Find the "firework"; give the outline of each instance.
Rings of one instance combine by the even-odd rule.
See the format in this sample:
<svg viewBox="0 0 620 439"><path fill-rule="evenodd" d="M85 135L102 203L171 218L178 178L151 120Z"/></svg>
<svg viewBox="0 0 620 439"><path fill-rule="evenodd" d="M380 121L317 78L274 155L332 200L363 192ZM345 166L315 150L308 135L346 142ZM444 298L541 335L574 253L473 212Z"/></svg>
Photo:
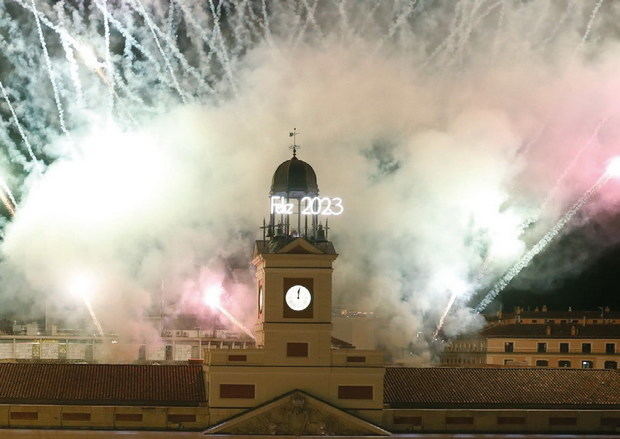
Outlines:
<svg viewBox="0 0 620 439"><path fill-rule="evenodd" d="M85 272L81 272L73 275L68 285L68 291L70 295L82 301L86 307L97 331L100 337L104 337L104 332L101 324L95 313L91 303L91 297L97 286L96 278L92 274Z"/></svg>
<svg viewBox="0 0 620 439"><path fill-rule="evenodd" d="M611 161L603 175L586 191L580 199L571 206L568 210L544 236L509 269L491 289L479 304L474 308L478 312L482 312L504 289L532 260L536 256L542 252L548 245L562 230L571 220L574 216L599 190L612 176L620 176L620 161L616 158Z"/></svg>
<svg viewBox="0 0 620 439"><path fill-rule="evenodd" d="M205 289L203 296L203 303L212 309L218 311L223 315L237 327L252 339L256 338L248 328L247 328L221 304L221 298L224 293L224 289L221 286L213 285Z"/></svg>

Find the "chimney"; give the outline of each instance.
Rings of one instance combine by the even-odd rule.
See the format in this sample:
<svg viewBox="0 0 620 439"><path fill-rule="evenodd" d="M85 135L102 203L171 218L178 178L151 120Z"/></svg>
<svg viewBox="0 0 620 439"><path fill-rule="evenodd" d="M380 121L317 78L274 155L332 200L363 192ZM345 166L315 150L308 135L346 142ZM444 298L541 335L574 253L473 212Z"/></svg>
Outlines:
<svg viewBox="0 0 620 439"><path fill-rule="evenodd" d="M542 312L547 312L547 307L548 306L544 305L542 307Z"/></svg>
<svg viewBox="0 0 620 439"><path fill-rule="evenodd" d="M551 327L552 326L548 325L546 327L546 335L549 336L551 335Z"/></svg>

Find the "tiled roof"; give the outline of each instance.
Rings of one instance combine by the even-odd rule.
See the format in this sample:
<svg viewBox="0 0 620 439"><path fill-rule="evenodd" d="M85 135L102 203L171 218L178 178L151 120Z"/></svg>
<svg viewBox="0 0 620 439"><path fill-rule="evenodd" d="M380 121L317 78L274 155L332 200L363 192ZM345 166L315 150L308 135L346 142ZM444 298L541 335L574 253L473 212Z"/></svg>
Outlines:
<svg viewBox="0 0 620 439"><path fill-rule="evenodd" d="M517 337L522 338L526 337L547 338L602 338L615 339L620 338L620 324L594 324L590 325L568 324L499 324L497 325L487 326L480 334L485 337ZM574 326L574 335L571 334Z"/></svg>
<svg viewBox="0 0 620 439"><path fill-rule="evenodd" d="M196 406L206 402L206 396L202 368L194 365L138 365L15 363L0 363L0 404L18 403L23 404L104 405L178 406Z"/></svg>
<svg viewBox="0 0 620 439"><path fill-rule="evenodd" d="M387 367L385 377L384 402L393 408L514 408L573 409L620 409L620 372L612 370L577 369L485 368L413 368Z"/></svg>

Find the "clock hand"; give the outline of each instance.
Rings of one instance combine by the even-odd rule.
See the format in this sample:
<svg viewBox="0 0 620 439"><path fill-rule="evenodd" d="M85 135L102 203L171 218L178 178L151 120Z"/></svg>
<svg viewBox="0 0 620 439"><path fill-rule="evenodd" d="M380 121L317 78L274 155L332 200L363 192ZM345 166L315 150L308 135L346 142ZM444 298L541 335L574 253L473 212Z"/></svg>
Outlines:
<svg viewBox="0 0 620 439"><path fill-rule="evenodd" d="M297 298L299 301L300 297L300 288L298 288L297 294Z"/></svg>

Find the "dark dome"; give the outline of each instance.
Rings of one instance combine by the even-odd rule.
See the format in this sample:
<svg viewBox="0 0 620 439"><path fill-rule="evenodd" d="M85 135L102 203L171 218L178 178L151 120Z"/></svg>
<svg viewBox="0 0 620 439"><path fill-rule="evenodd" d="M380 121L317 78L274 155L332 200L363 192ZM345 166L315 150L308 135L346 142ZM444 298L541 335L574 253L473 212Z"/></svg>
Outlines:
<svg viewBox="0 0 620 439"><path fill-rule="evenodd" d="M270 194L272 196L283 196L291 198L300 198L306 196L316 196L319 192L316 175L312 167L307 163L294 157L280 164L276 170L273 176Z"/></svg>

